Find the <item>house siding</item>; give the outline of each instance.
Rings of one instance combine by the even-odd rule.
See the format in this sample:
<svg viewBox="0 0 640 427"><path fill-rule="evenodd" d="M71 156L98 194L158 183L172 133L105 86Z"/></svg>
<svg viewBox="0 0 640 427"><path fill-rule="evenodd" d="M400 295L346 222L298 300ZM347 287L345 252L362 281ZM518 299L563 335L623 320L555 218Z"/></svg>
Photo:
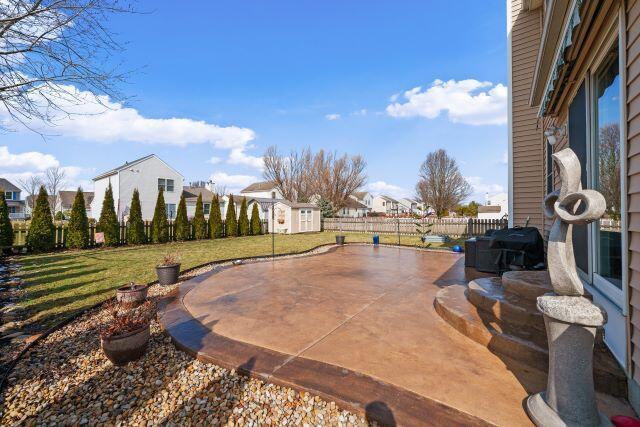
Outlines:
<svg viewBox="0 0 640 427"><path fill-rule="evenodd" d="M640 1L627 1L625 14L626 22L626 77L627 161L627 172L628 176L627 187L628 196L627 200L628 250L629 313L630 321L630 352L632 377L636 382L640 382L640 328L640 113Z"/></svg>
<svg viewBox="0 0 640 427"><path fill-rule="evenodd" d="M541 202L544 195L544 148L542 130L538 125L537 116L537 108L529 105L530 93L537 54L542 32L542 18L541 7L532 11L526 10L522 0L513 0L509 2L511 17L510 40L511 66L509 78L510 104L511 145L510 150L512 174L511 178L512 200L510 216L513 225L524 225L528 218L530 226L534 226L542 230L544 223Z"/></svg>

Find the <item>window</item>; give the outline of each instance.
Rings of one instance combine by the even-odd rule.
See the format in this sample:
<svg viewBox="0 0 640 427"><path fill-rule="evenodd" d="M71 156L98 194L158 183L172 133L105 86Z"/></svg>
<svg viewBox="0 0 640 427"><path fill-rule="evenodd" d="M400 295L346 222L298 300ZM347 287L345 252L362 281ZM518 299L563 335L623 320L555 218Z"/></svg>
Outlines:
<svg viewBox="0 0 640 427"><path fill-rule="evenodd" d="M8 200L14 200L13 197L13 192L5 192L5 199Z"/></svg>
<svg viewBox="0 0 640 427"><path fill-rule="evenodd" d="M204 203L203 206L203 211L205 215L208 215L210 212L210 206L212 206L208 203Z"/></svg>
<svg viewBox="0 0 640 427"><path fill-rule="evenodd" d="M621 209L622 203L621 180L621 148L620 133L621 111L620 101L621 97L618 45L617 42L607 54L593 76L593 120L592 175L593 187L602 193L605 198L607 207L604 217L594 224L594 274L622 290L622 256Z"/></svg>
<svg viewBox="0 0 640 427"><path fill-rule="evenodd" d="M15 206L8 206L9 212L10 214L14 214L17 213L17 207Z"/></svg>
<svg viewBox="0 0 640 427"><path fill-rule="evenodd" d="M175 218L176 214L176 205L174 204L166 204L167 217L170 219L171 219Z"/></svg>
<svg viewBox="0 0 640 427"><path fill-rule="evenodd" d="M158 190L163 190L166 192L173 192L174 190L174 180L172 179L158 178Z"/></svg>
<svg viewBox="0 0 640 427"><path fill-rule="evenodd" d="M271 198L274 199L276 198L276 193L277 192L273 191L271 193Z"/></svg>

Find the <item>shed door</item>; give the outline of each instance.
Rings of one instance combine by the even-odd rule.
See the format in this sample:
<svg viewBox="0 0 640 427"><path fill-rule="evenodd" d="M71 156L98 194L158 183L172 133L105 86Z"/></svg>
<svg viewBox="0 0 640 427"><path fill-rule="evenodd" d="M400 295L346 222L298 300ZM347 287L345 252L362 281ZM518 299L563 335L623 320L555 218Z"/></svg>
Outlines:
<svg viewBox="0 0 640 427"><path fill-rule="evenodd" d="M300 232L306 232L312 230L312 223L311 225L312 217L312 213L311 209L301 209L300 212Z"/></svg>

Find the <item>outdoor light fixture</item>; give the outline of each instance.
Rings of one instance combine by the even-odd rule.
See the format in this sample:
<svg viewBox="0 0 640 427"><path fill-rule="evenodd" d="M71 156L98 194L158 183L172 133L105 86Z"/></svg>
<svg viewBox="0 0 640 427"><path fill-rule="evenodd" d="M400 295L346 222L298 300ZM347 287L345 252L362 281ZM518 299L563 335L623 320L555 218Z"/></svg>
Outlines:
<svg viewBox="0 0 640 427"><path fill-rule="evenodd" d="M550 126L544 131L544 135L548 143L552 146L556 144L558 140L566 134L566 125L559 126L561 127L555 126Z"/></svg>

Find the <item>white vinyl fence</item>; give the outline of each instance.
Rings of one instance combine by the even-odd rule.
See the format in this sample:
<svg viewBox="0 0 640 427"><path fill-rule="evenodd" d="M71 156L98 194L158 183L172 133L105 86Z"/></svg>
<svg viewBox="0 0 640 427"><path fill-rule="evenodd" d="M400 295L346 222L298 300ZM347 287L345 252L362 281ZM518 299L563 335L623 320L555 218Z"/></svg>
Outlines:
<svg viewBox="0 0 640 427"><path fill-rule="evenodd" d="M323 227L324 231L336 231L368 233L385 233L409 235L415 235L420 234L418 229L428 230L428 234L445 235L453 237L474 236L484 235L488 229L500 229L507 226L507 219L448 218L439 219L433 218L416 219L410 218L366 217L360 218L323 218Z"/></svg>

